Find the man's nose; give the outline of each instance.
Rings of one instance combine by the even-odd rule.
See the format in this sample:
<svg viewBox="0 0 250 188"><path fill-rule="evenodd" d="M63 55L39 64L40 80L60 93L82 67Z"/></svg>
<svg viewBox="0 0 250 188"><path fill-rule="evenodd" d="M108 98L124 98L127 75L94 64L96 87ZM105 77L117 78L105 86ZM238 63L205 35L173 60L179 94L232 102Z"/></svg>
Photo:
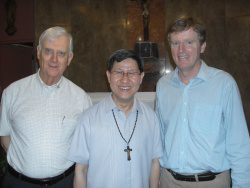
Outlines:
<svg viewBox="0 0 250 188"><path fill-rule="evenodd" d="M52 55L52 60L53 62L57 62L58 58L58 55L55 51Z"/></svg>
<svg viewBox="0 0 250 188"><path fill-rule="evenodd" d="M129 80L129 76L128 73L123 73L122 79L120 79L124 82L127 82Z"/></svg>
<svg viewBox="0 0 250 188"><path fill-rule="evenodd" d="M179 48L180 53L181 52L185 51L185 44L184 43L180 43Z"/></svg>

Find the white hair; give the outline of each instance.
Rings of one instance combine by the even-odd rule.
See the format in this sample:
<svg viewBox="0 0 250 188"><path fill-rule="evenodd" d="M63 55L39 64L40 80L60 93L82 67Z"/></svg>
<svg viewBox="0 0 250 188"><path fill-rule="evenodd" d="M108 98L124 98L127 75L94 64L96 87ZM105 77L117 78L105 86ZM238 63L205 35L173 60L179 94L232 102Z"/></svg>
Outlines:
<svg viewBox="0 0 250 188"><path fill-rule="evenodd" d="M42 44L45 39L47 39L52 40L52 41L61 36L68 36L69 38L69 54L72 54L73 52L73 40L72 36L65 28L57 26L53 27L52 27L44 31L39 38L39 48L42 49Z"/></svg>

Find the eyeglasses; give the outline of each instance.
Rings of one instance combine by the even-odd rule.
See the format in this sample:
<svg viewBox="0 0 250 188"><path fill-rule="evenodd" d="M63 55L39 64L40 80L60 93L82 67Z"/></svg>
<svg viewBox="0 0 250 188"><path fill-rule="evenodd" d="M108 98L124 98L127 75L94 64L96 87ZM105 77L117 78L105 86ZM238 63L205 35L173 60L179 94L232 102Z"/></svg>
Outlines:
<svg viewBox="0 0 250 188"><path fill-rule="evenodd" d="M43 50L45 55L50 56L53 54L54 54L54 50L50 48L45 48L41 49ZM56 55L61 58L62 58L66 57L67 53L63 51L56 51Z"/></svg>
<svg viewBox="0 0 250 188"><path fill-rule="evenodd" d="M191 40L187 41L186 40L183 44L185 45L183 46L190 47L188 46L192 46L198 41ZM181 43L182 42L175 41L171 41L171 45L174 47L179 47Z"/></svg>
<svg viewBox="0 0 250 188"><path fill-rule="evenodd" d="M129 72L125 73L124 71L111 71L111 75L112 73L115 77L119 78L123 78L125 75L129 76L127 77L131 79L134 78L138 78L138 76L142 73L136 72Z"/></svg>

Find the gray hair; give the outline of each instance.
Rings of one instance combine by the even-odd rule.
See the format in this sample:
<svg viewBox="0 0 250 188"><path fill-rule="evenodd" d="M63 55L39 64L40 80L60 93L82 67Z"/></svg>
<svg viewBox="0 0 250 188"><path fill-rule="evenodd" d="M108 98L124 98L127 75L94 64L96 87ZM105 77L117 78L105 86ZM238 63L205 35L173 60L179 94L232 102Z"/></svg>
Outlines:
<svg viewBox="0 0 250 188"><path fill-rule="evenodd" d="M72 54L73 52L73 40L72 36L65 28L57 26L53 27L52 27L44 31L39 38L39 48L42 49L42 44L45 39L51 40L52 41L56 39L61 36L68 36L69 38L69 54Z"/></svg>

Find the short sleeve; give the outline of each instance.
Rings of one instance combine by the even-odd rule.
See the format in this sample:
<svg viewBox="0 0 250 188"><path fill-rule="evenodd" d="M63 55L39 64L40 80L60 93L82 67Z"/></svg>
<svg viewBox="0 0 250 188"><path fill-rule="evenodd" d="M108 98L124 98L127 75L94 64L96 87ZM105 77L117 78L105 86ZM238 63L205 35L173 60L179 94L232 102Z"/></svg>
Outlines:
<svg viewBox="0 0 250 188"><path fill-rule="evenodd" d="M90 131L90 126L88 118L85 114L84 111L80 116L78 120L76 128L72 141L68 155L68 159L74 162L82 164L88 164L89 158L89 149Z"/></svg>
<svg viewBox="0 0 250 188"><path fill-rule="evenodd" d="M10 121L10 117L8 108L9 110L10 107L10 103L8 102L8 98L6 98L11 96L7 96L6 90L4 90L1 101L0 114L0 136L6 136L10 135L11 126Z"/></svg>

